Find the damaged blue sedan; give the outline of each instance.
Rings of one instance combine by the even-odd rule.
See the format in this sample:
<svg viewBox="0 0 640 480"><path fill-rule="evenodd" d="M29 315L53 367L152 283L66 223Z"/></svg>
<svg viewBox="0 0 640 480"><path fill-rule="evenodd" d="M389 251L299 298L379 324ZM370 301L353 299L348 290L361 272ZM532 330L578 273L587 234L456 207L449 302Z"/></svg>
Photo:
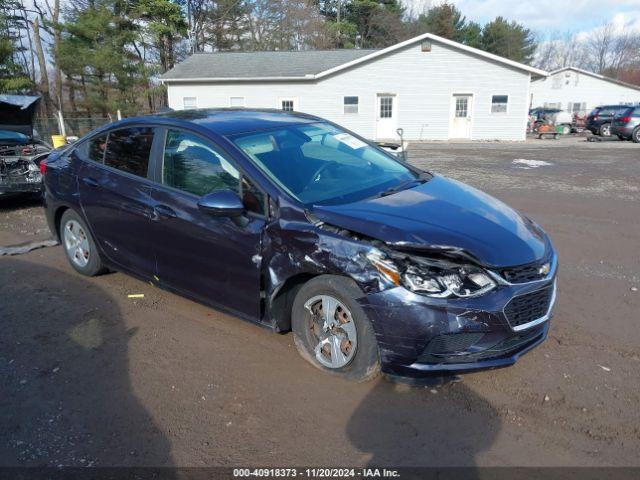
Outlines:
<svg viewBox="0 0 640 480"><path fill-rule="evenodd" d="M53 152L43 164L46 212L51 231L60 239L72 268L89 277L110 270L122 271L279 332L292 331L300 355L321 370L355 381L367 381L382 372L395 376L417 378L507 366L546 339L556 292L557 258L550 239L536 223L496 199L465 184L415 168L345 129L315 116L271 110L223 109L183 111L124 120L95 131L70 147Z"/></svg>

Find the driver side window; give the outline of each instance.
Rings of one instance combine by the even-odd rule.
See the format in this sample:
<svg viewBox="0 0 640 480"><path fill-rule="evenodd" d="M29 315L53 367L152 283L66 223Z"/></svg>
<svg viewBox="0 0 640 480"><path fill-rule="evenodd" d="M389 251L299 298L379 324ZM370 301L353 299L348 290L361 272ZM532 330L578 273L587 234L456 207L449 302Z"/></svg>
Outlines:
<svg viewBox="0 0 640 480"><path fill-rule="evenodd" d="M183 131L169 130L167 134L164 152L163 173L163 184L200 196L218 189L229 189L240 192L240 174L238 170L209 144L198 136Z"/></svg>

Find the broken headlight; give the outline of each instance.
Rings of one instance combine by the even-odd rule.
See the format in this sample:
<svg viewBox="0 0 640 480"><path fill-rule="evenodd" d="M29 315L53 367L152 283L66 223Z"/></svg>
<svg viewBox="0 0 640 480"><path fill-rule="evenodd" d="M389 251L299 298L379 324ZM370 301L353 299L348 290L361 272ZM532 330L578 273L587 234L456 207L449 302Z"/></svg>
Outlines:
<svg viewBox="0 0 640 480"><path fill-rule="evenodd" d="M395 285L401 285L413 292L437 298L448 298L452 297L467 298L480 296L494 289L497 283L481 268L471 265L457 265L449 264L445 266L435 262L432 264L423 260L415 261L408 259L401 261L392 259L376 251L366 256L374 267L380 272L382 276Z"/></svg>

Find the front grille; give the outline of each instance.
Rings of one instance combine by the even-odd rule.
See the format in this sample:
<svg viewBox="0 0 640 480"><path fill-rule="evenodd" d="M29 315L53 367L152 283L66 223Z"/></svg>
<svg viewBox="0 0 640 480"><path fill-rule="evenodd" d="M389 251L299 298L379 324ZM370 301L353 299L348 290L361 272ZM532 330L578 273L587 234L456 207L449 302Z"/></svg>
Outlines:
<svg viewBox="0 0 640 480"><path fill-rule="evenodd" d="M511 283L517 284L530 282L543 279L548 275L548 272L544 273L540 271L545 263L550 263L549 257L542 260L528 264L518 266L503 268L500 272L504 279Z"/></svg>
<svg viewBox="0 0 640 480"><path fill-rule="evenodd" d="M504 312L512 328L520 326L538 319L546 315L549 309L553 295L553 285L549 285L548 287L526 294L514 297L505 307Z"/></svg>
<svg viewBox="0 0 640 480"><path fill-rule="evenodd" d="M471 346L481 340L485 333L457 333L455 334L446 334L440 335L431 340L425 349L424 353L439 355L449 353L453 353L467 350Z"/></svg>

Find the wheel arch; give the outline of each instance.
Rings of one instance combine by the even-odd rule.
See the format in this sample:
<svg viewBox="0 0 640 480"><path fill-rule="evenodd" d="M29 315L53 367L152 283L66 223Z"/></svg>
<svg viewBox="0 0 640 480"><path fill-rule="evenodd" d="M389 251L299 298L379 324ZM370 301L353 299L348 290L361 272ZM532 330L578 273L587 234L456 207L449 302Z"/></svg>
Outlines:
<svg viewBox="0 0 640 480"><path fill-rule="evenodd" d="M331 273L307 272L300 272L289 277L276 289L274 294L271 295L271 299L268 303L268 315L277 332L286 332L291 330L291 317L294 300L299 290L307 283L311 280L320 277L339 277L348 281L364 296L362 289L354 279L347 275Z"/></svg>
<svg viewBox="0 0 640 480"><path fill-rule="evenodd" d="M55 233L58 241L62 241L61 234L61 221L62 217L66 211L72 208L66 205L62 205L57 207L54 213L54 221Z"/></svg>

